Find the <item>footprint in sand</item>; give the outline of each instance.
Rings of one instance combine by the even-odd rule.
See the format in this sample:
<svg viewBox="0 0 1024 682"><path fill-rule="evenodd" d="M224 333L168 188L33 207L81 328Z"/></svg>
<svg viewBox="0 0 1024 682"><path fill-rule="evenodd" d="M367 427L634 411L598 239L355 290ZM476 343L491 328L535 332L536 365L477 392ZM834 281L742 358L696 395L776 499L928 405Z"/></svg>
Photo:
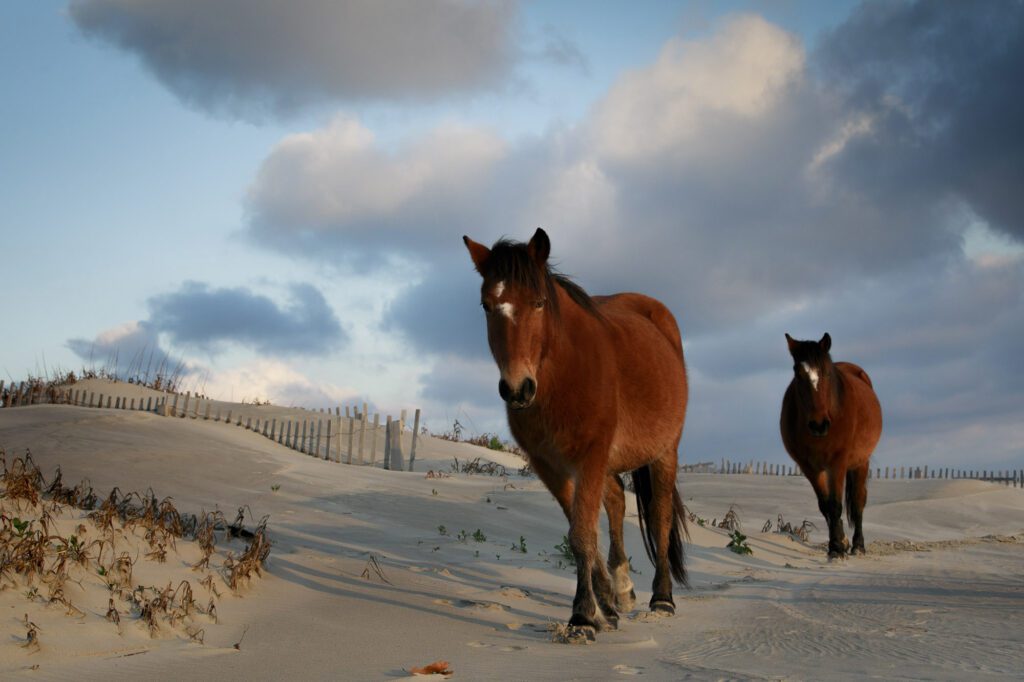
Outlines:
<svg viewBox="0 0 1024 682"><path fill-rule="evenodd" d="M458 608L467 608L482 609L496 611L506 611L510 608L497 602L480 601L465 599L449 600L451 599L437 599L432 602L441 605L450 606Z"/></svg>
<svg viewBox="0 0 1024 682"><path fill-rule="evenodd" d="M633 676L638 675L642 675L644 668L641 666L631 666L620 664L613 667L614 671L620 674Z"/></svg>
<svg viewBox="0 0 1024 682"><path fill-rule="evenodd" d="M521 651L527 649L528 647L524 645L506 645L502 646L496 647L499 651L506 652L512 652ZM467 642L467 646L478 648L496 648L494 645L479 641Z"/></svg>

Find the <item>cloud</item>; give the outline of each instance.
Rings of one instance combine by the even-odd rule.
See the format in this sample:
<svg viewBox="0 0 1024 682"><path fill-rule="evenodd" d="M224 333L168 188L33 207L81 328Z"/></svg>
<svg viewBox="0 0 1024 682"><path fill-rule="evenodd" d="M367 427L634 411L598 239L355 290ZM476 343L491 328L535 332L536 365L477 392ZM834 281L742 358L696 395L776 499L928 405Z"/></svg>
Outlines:
<svg viewBox="0 0 1024 682"><path fill-rule="evenodd" d="M349 404L359 399L359 392L350 387L334 385L321 379L314 381L286 362L267 358L262 358L234 368L206 370L200 390L204 393L225 400L243 401L268 400L277 405L315 407L320 408Z"/></svg>
<svg viewBox="0 0 1024 682"><path fill-rule="evenodd" d="M243 287L214 289L201 282L186 282L178 291L152 297L148 302L151 315L145 326L158 333L165 333L175 345L196 347L212 352L225 343L235 343L250 347L264 354L324 354L344 344L348 338L339 321L320 291L309 284L293 284L289 287L290 301L286 306L280 306L266 296L254 293Z"/></svg>
<svg viewBox="0 0 1024 682"><path fill-rule="evenodd" d="M789 86L800 80L804 69L804 51L794 36L756 16L742 15L731 20L707 41L697 41L673 38L663 47L654 65L624 74L597 107L591 122L591 143L599 155L619 159L646 159L666 153L679 153L681 147L697 141L706 130L709 117L752 123L777 106L779 100L788 94Z"/></svg>
<svg viewBox="0 0 1024 682"><path fill-rule="evenodd" d="M416 264L419 281L390 306L385 323L443 364L454 354L470 362L488 362L477 306L479 285L459 238L463 233L485 243L507 234L525 240L539 224L552 235L553 257L593 294L637 289L668 302L681 323L694 378L693 409L683 448L702 456L728 448L780 456L775 413L789 373L782 332L809 336L831 331L846 358L864 363L886 392L887 432L904 448L910 431L927 440L928 423L965 442L980 408L994 432L1006 433L1020 399L996 361L1020 327L1020 260L966 258L965 237L978 224L1017 237L1024 200L1005 187L1021 187L1019 101L1015 63L1023 42L1020 4L998 6L1014 16L995 22L988 10L969 20L955 4L867 5L808 54L793 36L757 17L732 17L707 38L669 41L652 65L624 74L579 124L522 141L504 142L485 131L460 128L450 144L432 144L440 130L406 142L398 151L385 151L359 123L346 118L311 134L306 147L280 144L268 158L249 192L250 232L264 242L288 244L312 259L339 259L353 250L380 264L396 253ZM441 401L471 390L459 374L437 370L428 389ZM359 146L331 142L340 123L359 132ZM962 19L971 49L938 50L957 43L950 32ZM980 112L956 92L958 74L967 79ZM936 452L953 457L940 440L930 438ZM931 69L914 46L937 59ZM352 168L365 168L365 178L353 178ZM1004 452L979 437L979 447ZM408 167L422 172L408 183Z"/></svg>
<svg viewBox="0 0 1024 682"><path fill-rule="evenodd" d="M167 378L175 377L182 378L192 373L192 367L182 358L177 358L161 346L158 331L146 321L133 321L102 332L93 339L73 338L66 342L67 347L83 361L89 369L103 368L123 379L140 379L148 381L160 376Z"/></svg>
<svg viewBox="0 0 1024 682"><path fill-rule="evenodd" d="M247 205L250 225L254 234L288 250L322 250L326 244L331 253L353 262L381 249L409 253L435 248L444 233L456 238L459 227L482 215L480 206L467 206L466 198L491 190L496 163L504 155L503 142L488 132L453 126L440 128L404 147L399 153L389 153L378 146L372 132L350 116L337 116L323 130L289 136L279 143L262 165L248 193Z"/></svg>
<svg viewBox="0 0 1024 682"><path fill-rule="evenodd" d="M521 54L517 3L509 1L415 0L370 1L298 0L286 3L269 0L208 0L204 2L107 0L72 0L68 14L81 33L135 54L162 84L187 103L204 110L232 114L272 113L281 116L308 106L338 101L387 100L430 100L454 94L500 87L509 77Z"/></svg>
<svg viewBox="0 0 1024 682"><path fill-rule="evenodd" d="M989 225L1019 239L1024 238L1024 205L1018 194L1024 180L1024 168L1018 158L1024 142L1024 93L1012 84L1024 68L1024 4L1017 2L972 4L919 2L909 3L872 2L861 5L846 22L823 40L817 58L824 77L844 94L844 108L871 116L875 120L869 134L861 135L838 161L843 176L875 195L895 190L927 198L946 192L969 204Z"/></svg>

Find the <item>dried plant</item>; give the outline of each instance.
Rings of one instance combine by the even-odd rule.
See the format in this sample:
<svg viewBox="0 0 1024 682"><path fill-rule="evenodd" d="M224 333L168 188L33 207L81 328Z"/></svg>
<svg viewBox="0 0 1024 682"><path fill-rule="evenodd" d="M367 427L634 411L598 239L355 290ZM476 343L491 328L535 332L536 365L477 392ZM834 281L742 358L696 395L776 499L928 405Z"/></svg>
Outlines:
<svg viewBox="0 0 1024 682"><path fill-rule="evenodd" d="M732 504L721 522L716 523L718 528L724 529L730 531L736 531L741 530L741 525L739 517L736 511L736 505Z"/></svg>
<svg viewBox="0 0 1024 682"><path fill-rule="evenodd" d="M266 523L269 517L263 517L252 534L252 539L238 559L231 555L225 560L224 567L227 574L227 584L233 591L237 590L242 580L251 578L252 574L262 575L261 568L271 550L271 543L266 536Z"/></svg>
<svg viewBox="0 0 1024 682"><path fill-rule="evenodd" d="M817 530L815 524L805 519L799 527L794 527L790 522L784 522L783 516L780 512L778 516L778 523L776 532L790 535L798 538L804 542L808 542L810 531Z"/></svg>

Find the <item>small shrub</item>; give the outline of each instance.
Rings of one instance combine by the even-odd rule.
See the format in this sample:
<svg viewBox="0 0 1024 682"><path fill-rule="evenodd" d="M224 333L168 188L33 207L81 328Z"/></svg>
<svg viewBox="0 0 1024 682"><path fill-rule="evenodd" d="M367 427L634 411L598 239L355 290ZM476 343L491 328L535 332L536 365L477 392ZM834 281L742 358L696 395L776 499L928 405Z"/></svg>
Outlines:
<svg viewBox="0 0 1024 682"><path fill-rule="evenodd" d="M734 530L731 535L731 538L726 547L735 553L742 555L749 555L753 553L753 550L747 544L747 537L740 530Z"/></svg>

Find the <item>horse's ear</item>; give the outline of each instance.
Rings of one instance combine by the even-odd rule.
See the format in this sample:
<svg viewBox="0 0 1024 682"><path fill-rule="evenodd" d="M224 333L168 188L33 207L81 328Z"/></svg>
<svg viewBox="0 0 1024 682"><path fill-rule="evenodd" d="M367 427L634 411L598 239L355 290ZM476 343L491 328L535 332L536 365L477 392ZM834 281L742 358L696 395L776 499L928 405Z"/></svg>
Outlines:
<svg viewBox="0 0 1024 682"><path fill-rule="evenodd" d="M792 353L796 350L799 342L791 337L788 333L785 333L785 338L786 338L789 351Z"/></svg>
<svg viewBox="0 0 1024 682"><path fill-rule="evenodd" d="M481 274L483 274L483 268L490 255L490 249L483 245L472 240L468 236L464 236L463 239L472 259L476 269Z"/></svg>
<svg viewBox="0 0 1024 682"><path fill-rule="evenodd" d="M550 252L550 241L548 236L542 228L538 228L528 244L528 252L539 266L545 266L547 262Z"/></svg>
<svg viewBox="0 0 1024 682"><path fill-rule="evenodd" d="M831 339L830 335L826 332L823 336L819 342L820 347L823 352L828 353L831 347Z"/></svg>

